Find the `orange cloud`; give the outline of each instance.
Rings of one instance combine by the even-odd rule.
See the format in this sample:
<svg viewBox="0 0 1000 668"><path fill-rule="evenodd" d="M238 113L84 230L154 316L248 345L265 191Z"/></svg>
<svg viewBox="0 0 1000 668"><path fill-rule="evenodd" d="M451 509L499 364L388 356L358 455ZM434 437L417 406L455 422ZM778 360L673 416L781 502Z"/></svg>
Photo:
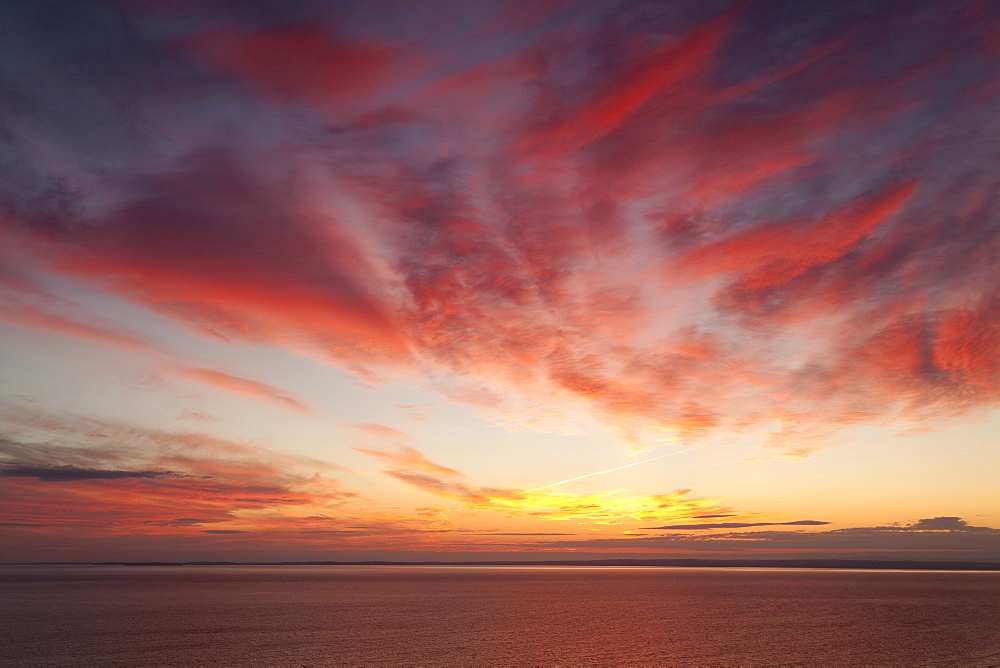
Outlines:
<svg viewBox="0 0 1000 668"><path fill-rule="evenodd" d="M407 439L412 438L412 434L393 428L378 424L366 423L350 425L350 426L360 432L376 438L385 439Z"/></svg>
<svg viewBox="0 0 1000 668"><path fill-rule="evenodd" d="M390 465L395 469L404 470L418 471L435 475L460 476L460 473L450 468L439 465L429 460L422 453L415 449L402 445L397 447L396 452L389 452L359 448L350 448L353 450L376 458Z"/></svg>
<svg viewBox="0 0 1000 668"><path fill-rule="evenodd" d="M264 549L317 551L333 549L435 549L449 545L454 549L475 548L476 537L446 538L461 529L439 513L389 514L362 507L359 497L327 474L335 466L201 434L163 432L127 425L42 413L28 409L4 414L10 438L0 438L0 532L7 538L4 555L32 554L61 544L85 553L90 546L100 544L102 549L143 550L244 550ZM159 540L169 538L175 547L164 546Z"/></svg>
<svg viewBox="0 0 1000 668"><path fill-rule="evenodd" d="M358 451L391 463L394 467L384 472L412 486L439 497L460 502L465 509L498 512L512 518L529 517L545 520L571 520L600 524L619 523L625 520L654 521L670 521L678 519L689 519L703 514L725 511L716 500L690 498L690 490L680 490L670 494L647 496L628 496L616 491L587 494L580 494L543 489L525 490L470 486L456 479L460 473L429 461L419 452L407 447L398 453L386 453L377 451L356 449Z"/></svg>
<svg viewBox="0 0 1000 668"><path fill-rule="evenodd" d="M1 521L26 522L37 525L40 533L65 530L111 534L138 534L189 533L205 529L242 530L257 517L283 516L300 508L309 508L312 513L341 506L356 496L324 474L331 466L197 434L178 434L79 419L64 419L27 413L7 420L8 430L22 435L0 440L0 497L4 501ZM51 445L53 434L65 445ZM39 442L38 435L51 437Z"/></svg>

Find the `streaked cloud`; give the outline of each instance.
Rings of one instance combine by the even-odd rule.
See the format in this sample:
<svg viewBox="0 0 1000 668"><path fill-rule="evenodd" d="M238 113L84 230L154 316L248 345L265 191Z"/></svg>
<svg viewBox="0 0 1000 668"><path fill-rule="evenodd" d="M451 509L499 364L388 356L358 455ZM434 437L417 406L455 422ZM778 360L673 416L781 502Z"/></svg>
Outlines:
<svg viewBox="0 0 1000 668"><path fill-rule="evenodd" d="M688 518L705 510L720 509L717 500L695 498L690 495L691 490L678 490L672 493L648 496L632 496L616 491L582 494L549 490L544 488L529 490L471 486L462 481L460 472L429 462L420 452L406 447L397 454L359 449L355 450L394 464L385 473L411 486L439 497L460 503L463 508L472 510L498 512L510 517L528 517L545 520L571 520L596 523L619 523L627 519L647 521Z"/></svg>
<svg viewBox="0 0 1000 668"><path fill-rule="evenodd" d="M431 475L460 476L461 474L453 469L439 465L427 459L424 454L413 448L401 445L393 452L360 448L351 448L357 452L377 458L390 466L389 474L406 471L416 471Z"/></svg>
<svg viewBox="0 0 1000 668"><path fill-rule="evenodd" d="M665 438L693 441L715 434L763 434L780 453L807 455L835 431L856 424L939 420L998 404L1000 350L989 247L996 238L994 200L982 197L996 96L990 73L997 55L987 34L960 18L963 12L923 6L935 38L911 42L914 9L792 10L773 26L765 8L724 4L676 15L664 10L637 22L634 7L615 8L596 21L585 5L571 10L577 21L550 25L528 42L514 25L496 28L496 60L451 51L454 45L432 40L419 49L377 22L352 27L350 13L306 11L299 22L193 21L173 43L183 107L156 96L137 98L132 116L75 137L54 130L64 109L31 118L7 104L20 127L61 145L66 164L54 175L25 142L18 145L20 188L6 191L10 234L65 275L92 282L222 341L268 344L324 356L367 379L418 370L437 374L447 395L514 417L532 402L559 416L582 407L638 450ZM95 59L111 64L128 51L138 76L150 76L165 44L82 37L23 8L10 19L54 54L90 39ZM155 107L155 123L184 139L154 159L129 154L128 147L155 140L143 120ZM113 189L80 176L98 143L117 156ZM140 345L127 337L34 314L33 324L123 345ZM240 122L208 139L192 106L208 116L239 107ZM58 65L19 43L7 46L11 58L54 76ZM884 44L906 44L892 65L879 65ZM114 120L116 112L96 102L84 113ZM62 18L105 11L96 6L67 10ZM41 100L42 91L26 81L21 96ZM155 26L159 17L139 11L135 20ZM483 90L504 91L502 105ZM350 59L350 71L327 63Z"/></svg>
<svg viewBox="0 0 1000 668"><path fill-rule="evenodd" d="M17 435L0 440L0 494L4 499L3 519L28 521L89 531L156 535L185 530L190 527L254 521L259 515L286 515L295 508L335 508L356 496L327 475L332 466L198 433L169 433L120 424L22 410L3 416L8 431Z"/></svg>
<svg viewBox="0 0 1000 668"><path fill-rule="evenodd" d="M310 409L299 400L282 390L268 384L231 375L217 370L190 366L184 367L167 367L162 369L167 373L178 377L207 385L214 388L274 403L288 410L301 413L311 413Z"/></svg>
<svg viewBox="0 0 1000 668"><path fill-rule="evenodd" d="M369 423L349 425L360 433L379 439L398 440L404 440L412 438L412 434L384 425Z"/></svg>
<svg viewBox="0 0 1000 668"><path fill-rule="evenodd" d="M60 482L86 480L113 480L127 478L158 478L176 476L172 471L138 471L80 468L66 465L49 467L19 465L15 463L0 468L0 477L16 477L35 478L44 482Z"/></svg>
<svg viewBox="0 0 1000 668"><path fill-rule="evenodd" d="M651 529L672 530L677 529L688 530L733 529L766 526L814 526L831 524L830 522L813 520L796 520L798 521L780 522L736 522L707 524L676 524L657 527L642 527L645 529Z"/></svg>
<svg viewBox="0 0 1000 668"><path fill-rule="evenodd" d="M722 556L729 554L751 554L806 555L820 553L848 558L875 558L892 559L892 553L908 554L908 558L995 561L1000 553L1000 528L970 527L963 529L935 528L944 524L952 527L966 525L960 518L932 518L904 526L857 527L820 531L796 531L767 530L692 535L688 532L649 536L550 541L539 543L539 547L581 550L646 551L668 554L704 554Z"/></svg>
<svg viewBox="0 0 1000 668"><path fill-rule="evenodd" d="M0 319L19 326L47 331L66 336L111 346L125 350L143 352L160 352L157 348L121 327L111 328L98 326L28 306L21 305L17 307L4 308L0 305Z"/></svg>

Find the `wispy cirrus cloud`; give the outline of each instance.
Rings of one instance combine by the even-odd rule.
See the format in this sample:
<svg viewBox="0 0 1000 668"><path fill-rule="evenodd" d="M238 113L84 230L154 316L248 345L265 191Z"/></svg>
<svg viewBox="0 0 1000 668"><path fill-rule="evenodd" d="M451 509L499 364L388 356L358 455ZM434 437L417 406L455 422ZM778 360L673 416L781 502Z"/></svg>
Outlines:
<svg viewBox="0 0 1000 668"><path fill-rule="evenodd" d="M23 305L15 307L0 307L0 320L23 327L52 332L61 335L111 346L131 351L146 352L161 352L158 348L124 328L99 326L29 306Z"/></svg>
<svg viewBox="0 0 1000 668"><path fill-rule="evenodd" d="M358 432L374 438L392 440L404 440L412 438L412 435L407 432L380 424L369 423L351 424L350 426Z"/></svg>
<svg viewBox="0 0 1000 668"><path fill-rule="evenodd" d="M306 405L286 392L271 385L256 381L231 375L217 370L190 366L164 367L165 372L178 377L207 385L219 389L276 404L285 409L300 413L310 413L311 411Z"/></svg>
<svg viewBox="0 0 1000 668"><path fill-rule="evenodd" d="M398 472L413 471L433 475L458 477L462 475L456 470L442 466L431 461L421 452L408 446L398 446L394 452L361 448L351 448L355 451L378 459L390 466L390 472Z"/></svg>
<svg viewBox="0 0 1000 668"><path fill-rule="evenodd" d="M447 35L429 30L425 15L400 4L377 16L304 7L294 23L263 9L252 15L217 8L164 27L164 17L134 9L135 34L118 33L101 5L66 7L52 17L28 6L5 10L20 37L4 45L4 62L21 67L3 109L19 132L9 177L0 188L5 233L62 274L91 282L221 341L250 341L315 354L360 374L429 373L445 394L514 417L543 412L557 420L584 411L639 450L669 439L691 441L731 433L759 435L780 453L806 455L846 426L945 419L1000 404L1000 307L995 297L997 225L994 169L1000 92L995 83L994 10L963 1L953 4L794 6L777 17L767 5L683 3L677 7L565 8L572 21L498 23L487 50L472 48L483 26L466 14ZM103 64L133 62L133 69L111 78L66 68L81 49ZM77 109L50 97L66 80L95 92ZM86 35L73 28L83 16L102 28Z"/></svg>
<svg viewBox="0 0 1000 668"><path fill-rule="evenodd" d="M678 490L672 493L647 496L628 495L617 491L582 494L544 489L527 490L489 487L475 487L464 482L460 473L429 461L421 452L406 447L395 453L355 448L355 450L392 464L384 473L411 486L433 495L459 503L465 509L496 512L512 517L567 521L571 520L596 524L618 524L627 519L649 521L688 518L704 511L720 509L718 500L691 497L691 490Z"/></svg>

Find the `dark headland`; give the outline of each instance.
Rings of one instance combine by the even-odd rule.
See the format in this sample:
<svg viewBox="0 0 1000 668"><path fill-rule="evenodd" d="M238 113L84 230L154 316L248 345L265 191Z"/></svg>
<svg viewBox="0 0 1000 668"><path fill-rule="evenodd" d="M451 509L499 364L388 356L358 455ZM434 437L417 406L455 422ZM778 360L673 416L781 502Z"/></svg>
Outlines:
<svg viewBox="0 0 1000 668"><path fill-rule="evenodd" d="M7 566L54 566L58 565L87 566L329 566L361 566L365 565L392 566L567 566L619 567L626 566L647 567L714 568L782 568L915 570L1000 571L1000 563L989 562L889 560L856 560L840 559L762 560L660 559L601 559L597 560L469 561L271 561L237 562L231 561L151 562L38 562L1 564Z"/></svg>

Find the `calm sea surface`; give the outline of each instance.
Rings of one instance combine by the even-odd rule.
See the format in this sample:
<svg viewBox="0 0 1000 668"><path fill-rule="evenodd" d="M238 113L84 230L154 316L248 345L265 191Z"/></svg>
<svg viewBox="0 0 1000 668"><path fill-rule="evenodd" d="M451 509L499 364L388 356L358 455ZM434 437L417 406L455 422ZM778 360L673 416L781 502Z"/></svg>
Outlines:
<svg viewBox="0 0 1000 668"><path fill-rule="evenodd" d="M1000 666L1000 573L871 571L569 567L321 566L188 566L180 567L0 567L0 665L450 665L473 666L528 665L953 665Z"/></svg>

